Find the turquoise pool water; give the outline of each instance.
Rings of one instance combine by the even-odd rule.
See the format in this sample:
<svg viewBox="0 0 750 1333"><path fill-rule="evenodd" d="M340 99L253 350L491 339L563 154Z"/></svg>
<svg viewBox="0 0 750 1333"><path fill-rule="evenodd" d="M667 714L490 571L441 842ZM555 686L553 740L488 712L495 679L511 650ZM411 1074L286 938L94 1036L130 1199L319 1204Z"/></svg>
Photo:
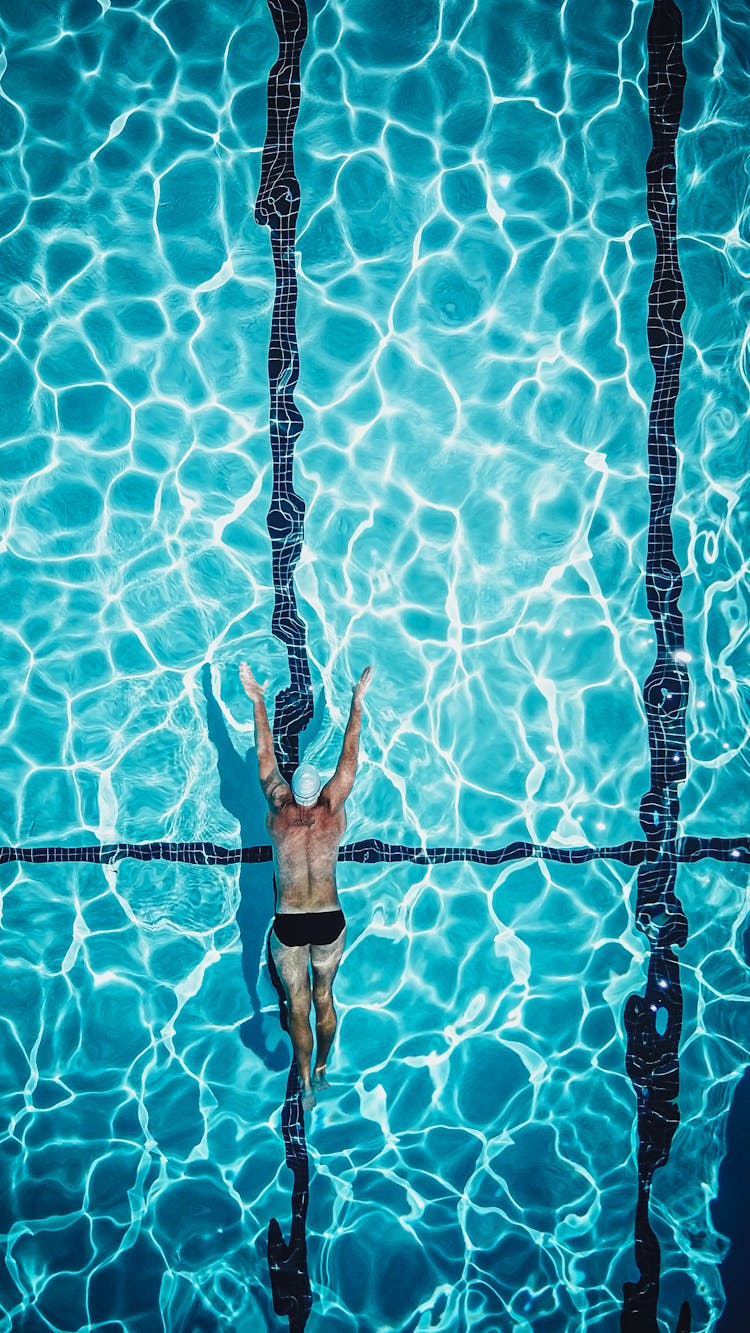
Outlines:
<svg viewBox="0 0 750 1333"><path fill-rule="evenodd" d="M649 510L646 431L653 380L644 319L655 259L643 177L649 149L645 44L650 5L412 3L311 3L295 149L302 198L297 237L300 436L294 478L308 509L296 585L317 706L304 754L330 773L338 755L352 680L374 663L346 840L493 848L519 839L569 848L637 840L650 756L641 692L655 655L643 578ZM253 219L276 39L266 4L2 4L0 375L3 844L44 845L203 839L234 847L266 841L248 706L236 670L246 657L274 696L288 683L286 655L271 634L274 593L266 517L271 495L266 356L275 284L267 233ZM534 860L503 866L338 865L350 943L336 987L340 1022L332 1091L306 1123L312 1176L307 1228L313 1329L557 1333L615 1327L633 1262L635 1096L625 1070L624 1002L643 986L649 943L634 927L635 869L610 862L568 867ZM288 1055L263 957L262 925L272 914L271 866L222 869L126 860L115 866L7 866L2 870L2 1329L276 1330L264 1253L268 1221L290 1216L280 1117ZM746 37L741 6L683 4L687 88L678 153L680 259L688 298L677 428L680 469L673 519L690 685L681 826L686 834L738 837L749 829L746 525L747 308ZM652 1218L662 1248L661 1320L671 1330L686 1299L697 1330L719 1328L723 1242L710 1220L732 1091L748 1061L745 867L709 861L678 870L691 934L679 957L684 998L679 1131L653 1189Z"/></svg>

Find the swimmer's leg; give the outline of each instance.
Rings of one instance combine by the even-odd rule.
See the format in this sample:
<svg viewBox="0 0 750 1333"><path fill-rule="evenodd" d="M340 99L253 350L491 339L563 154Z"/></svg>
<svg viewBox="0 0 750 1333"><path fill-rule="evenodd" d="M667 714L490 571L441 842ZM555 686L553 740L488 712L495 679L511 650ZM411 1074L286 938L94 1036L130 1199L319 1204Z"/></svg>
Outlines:
<svg viewBox="0 0 750 1333"><path fill-rule="evenodd" d="M276 938L272 927L267 936L267 962L269 977L277 995L279 1007L279 1019L282 1030L289 1035L289 1026L288 1003L285 989L280 977L274 961L271 945L271 940Z"/></svg>
<svg viewBox="0 0 750 1333"><path fill-rule="evenodd" d="M309 972L310 945L283 946L272 929L269 939L269 945L274 963L287 998L290 1034L302 1084L302 1107L308 1111L315 1103L310 1074L313 1038L310 1022L311 992Z"/></svg>
<svg viewBox="0 0 750 1333"><path fill-rule="evenodd" d="M312 996L316 1014L316 1056L313 1080L313 1087L326 1089L329 1085L325 1076L326 1064L336 1029L337 1019L332 996L332 985L345 947L346 927L331 945L312 945L310 950L313 976Z"/></svg>

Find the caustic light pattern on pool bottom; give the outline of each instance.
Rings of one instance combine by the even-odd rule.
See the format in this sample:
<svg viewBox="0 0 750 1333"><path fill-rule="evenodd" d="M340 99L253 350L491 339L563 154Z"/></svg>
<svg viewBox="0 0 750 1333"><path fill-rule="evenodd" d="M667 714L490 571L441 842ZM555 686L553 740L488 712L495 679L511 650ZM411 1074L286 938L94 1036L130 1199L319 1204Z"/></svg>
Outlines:
<svg viewBox="0 0 750 1333"><path fill-rule="evenodd" d="M648 250L642 171L645 14L590 32L590 15L519 16L499 51L484 16L446 6L396 39L378 6L313 14L297 150L308 204L302 204L298 488L307 497L306 545L297 571L315 691L329 702L317 720L316 758L331 765L341 734L340 699L387 627L386 660L377 659L365 756L348 835L397 845L614 844L639 837L638 802L648 785L648 744L638 693L654 662L646 601L638 602L648 510L642 449L649 392L643 313L653 255ZM228 676L242 655L284 681L287 661L271 657L265 354L274 278L246 202L256 196L266 71L275 58L270 20L254 6L244 23L216 7L196 24L169 7L11 21L3 88L23 108L9 151L28 171L35 203L7 238L17 258L11 306L25 367L8 397L18 474L8 532L7 659L21 689L8 704L8 775L18 800L6 809L7 842L206 838L237 847L236 820L222 810L200 664L216 662L213 688L243 750L241 703ZM316 1113L314 1190L307 1219L318 1305L329 1326L558 1327L612 1318L623 1282L632 1278L632 1094L623 1067L625 997L642 987L644 942L633 932L618 870L517 867L490 885L485 871L339 870L354 945L341 976L340 1095ZM107 893L99 869L48 869L5 896L8 1060L17 1059L11 1293L38 1291L38 1310L170 1329L205 1317L189 1312L199 1290L219 1320L276 1325L259 1286L267 1222L288 1216L278 1078L243 1054L237 1031L248 1016L240 979L236 880L226 872L124 865ZM683 266L691 299L686 321L685 417L705 445L685 458L676 525L693 687L683 796L688 831L730 835L748 824L737 806L744 728L736 655L743 649L733 449L727 447L739 399L721 377L740 338L716 339L716 294L736 282L732 239L706 246L700 238L733 230L731 192L708 191L709 134L725 135L730 179L732 74L721 85L722 114L687 107ZM738 1063L741 891L730 871L688 872L680 891L694 934L680 957L686 979L681 1136L656 1190L672 1238L663 1243L663 1308L673 1325L686 1285L718 1309L713 1233L686 1164L705 1153L704 1119L724 1105ZM685 57L694 88L707 89L716 31L687 31ZM44 1146L57 1139L61 1201L53 1214L30 1186L45 1176ZM69 171L42 179L57 140L89 142ZM102 406L101 429L91 429L96 387L102 404L125 398L125 432ZM75 1218L94 1217L96 1251L76 1246ZM372 1230L382 1237L378 1283L366 1286ZM259 809L246 815L245 847L263 842ZM62 113L46 94L55 77L69 83ZM264 975L271 1051L278 1028ZM628 150L608 165L608 145L622 135ZM686 372L698 355L711 389Z"/></svg>

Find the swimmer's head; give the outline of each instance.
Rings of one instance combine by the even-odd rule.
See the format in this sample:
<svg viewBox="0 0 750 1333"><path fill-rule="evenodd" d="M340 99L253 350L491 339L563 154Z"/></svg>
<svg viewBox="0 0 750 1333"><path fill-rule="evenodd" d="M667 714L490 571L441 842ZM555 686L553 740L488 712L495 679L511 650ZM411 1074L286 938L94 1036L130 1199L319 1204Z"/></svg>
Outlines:
<svg viewBox="0 0 750 1333"><path fill-rule="evenodd" d="M322 787L321 781L318 771L311 763L301 763L292 775L291 786L292 793L297 804L302 806L309 807L315 805Z"/></svg>

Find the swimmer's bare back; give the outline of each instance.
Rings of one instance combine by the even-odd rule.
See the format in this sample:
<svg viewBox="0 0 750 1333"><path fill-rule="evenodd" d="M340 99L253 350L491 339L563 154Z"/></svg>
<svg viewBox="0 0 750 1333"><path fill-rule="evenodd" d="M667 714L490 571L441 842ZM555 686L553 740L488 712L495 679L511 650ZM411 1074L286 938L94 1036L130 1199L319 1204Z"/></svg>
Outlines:
<svg viewBox="0 0 750 1333"><path fill-rule="evenodd" d="M315 806L308 808L298 806L290 793L287 801L282 798L277 808L270 807L266 816L266 825L273 848L276 884L276 913L322 912L340 909L336 883L336 867L338 852L346 830L346 816L344 804L334 805L328 792L329 783L322 791Z"/></svg>

